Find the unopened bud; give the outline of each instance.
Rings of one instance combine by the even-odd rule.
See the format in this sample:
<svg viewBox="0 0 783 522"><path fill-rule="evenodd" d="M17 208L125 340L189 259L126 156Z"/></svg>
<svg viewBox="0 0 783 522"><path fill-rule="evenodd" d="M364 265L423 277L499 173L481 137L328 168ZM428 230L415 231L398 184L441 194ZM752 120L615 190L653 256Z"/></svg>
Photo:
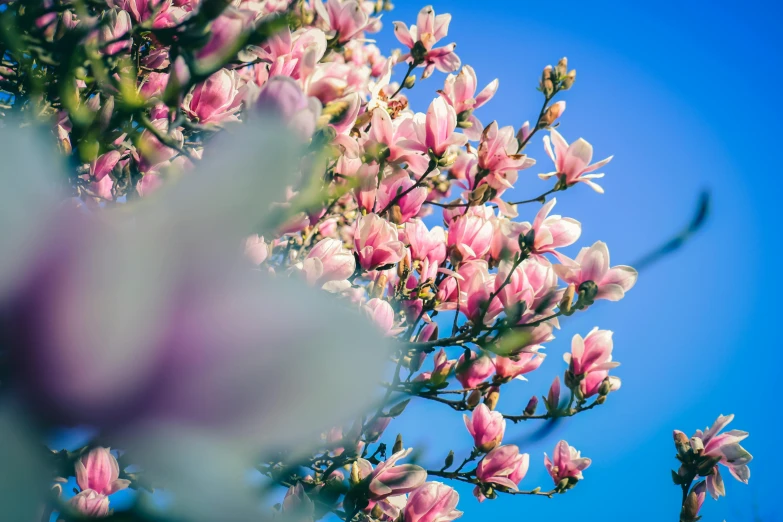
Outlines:
<svg viewBox="0 0 783 522"><path fill-rule="evenodd" d="M416 80L416 75L409 75L405 80L402 85L407 89L412 89L415 84Z"/></svg>
<svg viewBox="0 0 783 522"><path fill-rule="evenodd" d="M491 410L495 410L500 396L500 392L499 387L493 386L489 390L484 399L484 404Z"/></svg>
<svg viewBox="0 0 783 522"><path fill-rule="evenodd" d="M388 277L382 273L377 279L372 286L370 294L372 298L381 298L383 295L387 285Z"/></svg>
<svg viewBox="0 0 783 522"><path fill-rule="evenodd" d="M680 457L685 457L690 448L689 440L686 434L676 429L673 433L673 437L675 446Z"/></svg>
<svg viewBox="0 0 783 522"><path fill-rule="evenodd" d="M454 459L454 453L452 449L447 456L444 461L444 465L443 470L447 469L453 465Z"/></svg>
<svg viewBox="0 0 783 522"><path fill-rule="evenodd" d="M559 310L565 314L569 314L571 310L574 297L575 293L575 286L573 283L569 283L569 284L566 288L559 304Z"/></svg>
<svg viewBox="0 0 783 522"><path fill-rule="evenodd" d="M599 387L598 391L599 395L604 396L608 395L611 391L612 387L610 379L608 377L604 379Z"/></svg>
<svg viewBox="0 0 783 522"><path fill-rule="evenodd" d="M486 198L488 194L489 189L491 188L489 184L485 183L475 188L468 196L470 203L480 205L486 202Z"/></svg>
<svg viewBox="0 0 783 522"><path fill-rule="evenodd" d="M437 164L440 167L447 168L452 166L455 162L457 158L459 153L458 149L450 148L438 159Z"/></svg>
<svg viewBox="0 0 783 522"><path fill-rule="evenodd" d="M559 77L563 77L566 76L567 72L567 67L568 63L566 57L562 57L559 61L556 67L556 72Z"/></svg>
<svg viewBox="0 0 783 522"><path fill-rule="evenodd" d="M539 122L539 127L547 127L552 125L563 113L565 111L566 105L565 101L560 101L551 105L546 111Z"/></svg>
<svg viewBox="0 0 783 522"><path fill-rule="evenodd" d="M698 437L692 437L690 440L690 445L692 449L695 453L699 453L704 450L704 445L702 439Z"/></svg>
<svg viewBox="0 0 783 522"><path fill-rule="evenodd" d="M353 487L360 482L361 482L360 469L357 461L355 461L351 464L350 477L350 483Z"/></svg>
<svg viewBox="0 0 783 522"><path fill-rule="evenodd" d="M395 453L402 451L403 447L403 439L401 434L398 434L396 438L394 443L392 452Z"/></svg>
<svg viewBox="0 0 783 522"><path fill-rule="evenodd" d="M595 399L595 403L599 405L604 404L606 401L606 396L602 395L600 395Z"/></svg>
<svg viewBox="0 0 783 522"><path fill-rule="evenodd" d="M481 397L481 393L477 390L473 390L469 395L466 401L467 407L472 410L479 404Z"/></svg>
<svg viewBox="0 0 783 522"><path fill-rule="evenodd" d="M527 416L534 415L538 405L538 396L532 396L525 408L523 413Z"/></svg>
<svg viewBox="0 0 783 522"><path fill-rule="evenodd" d="M567 75L562 81L562 90L566 90L570 89L573 85L575 81L576 77L576 70L571 70Z"/></svg>

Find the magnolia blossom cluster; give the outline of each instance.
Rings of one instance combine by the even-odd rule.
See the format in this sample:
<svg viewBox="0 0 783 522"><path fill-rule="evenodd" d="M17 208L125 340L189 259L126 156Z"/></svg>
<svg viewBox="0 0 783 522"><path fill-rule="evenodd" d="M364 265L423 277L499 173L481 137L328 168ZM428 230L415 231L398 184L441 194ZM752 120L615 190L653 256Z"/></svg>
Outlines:
<svg viewBox="0 0 783 522"><path fill-rule="evenodd" d="M459 495L448 482L469 483L479 503L503 493L552 496L573 489L592 462L563 439L540 462L552 478L552 487L519 488L530 466L530 455L504 440L508 421L566 418L603 404L621 384L614 371L612 331L595 328L585 335L575 335L540 409L535 391L527 404L500 404L501 390L540 368L561 320L591 307L597 300L618 301L636 284L637 272L629 266L611 264L608 246L600 240L570 256L563 251L579 241L582 227L552 195L567 190L592 198L604 191L595 181L611 157L593 163L593 147L581 137L569 143L558 130L566 105L553 99L573 87L576 76L565 58L543 70L537 86L545 102L530 122L482 123L478 113L497 94L499 80L479 81L473 67L462 64L449 37L450 16L424 6L414 23L395 21L392 28L402 48L386 54L371 39L382 28L381 13L392 8L387 1L331 0L111 0L82 3L65 1L30 7L11 2L3 13L36 45L43 66L29 66L24 49L9 48L0 87L16 87L15 105L28 105L52 119L57 146L76 166L66 183L79 206L91 213L112 212L127 205L153 204L166 187L173 190L210 158L217 187L230 162L212 143L227 135L238 136L255 122L273 121L298 144L299 162L284 172L257 172L285 179L284 196L264 205L260 228L244 238L242 271L260 273L274 281L294 280L335 298L392 343L390 375L376 408L325 433L311 457L277 452L262 463L251 463L270 483L288 488L279 508L284 515L307 520L335 514L344 520L442 522L457 519ZM436 470L414 461L399 436L388 456L384 433L412 399L462 412L472 451L456 466L453 451ZM126 487L139 489L138 474L127 474L107 447L85 447L72 467L80 489L67 506L86 516L109 515L109 495ZM219 313L218 300L191 290L197 271L187 268L175 288L188 298L183 328L166 334L203 349L219 345L219 335L198 326ZM730 440L708 430L690 452L713 463L709 471L698 467L711 492L723 492L717 462L729 465L734 476L748 478L736 435ZM184 406L194 387L170 389L155 376L168 375L170 360L162 356L149 372L157 394L170 399L160 410L131 409L143 421L162 416L202 420L209 416ZM222 413L241 395L222 391L199 406ZM412 107L405 92L415 87L433 93L428 106ZM208 382L204 368L195 363L182 369L192 381ZM221 333L241 331L252 320L238 313ZM269 198L268 194L243 194L237 186L235 198ZM111 414L77 419L102 424ZM41 74L57 88L42 89ZM530 197L515 201L516 192Z"/></svg>
<svg viewBox="0 0 783 522"><path fill-rule="evenodd" d="M711 427L696 431L690 439L683 431L675 430L673 434L678 459L681 464L677 471L672 471L672 476L675 484L681 486L683 494L680 522L694 522L700 518L699 513L708 492L715 500L726 495L725 488L719 465L725 466L733 477L740 482L747 484L750 477L750 470L748 466L753 456L739 444L750 434L739 430L721 431L734 419L733 415L720 415Z"/></svg>

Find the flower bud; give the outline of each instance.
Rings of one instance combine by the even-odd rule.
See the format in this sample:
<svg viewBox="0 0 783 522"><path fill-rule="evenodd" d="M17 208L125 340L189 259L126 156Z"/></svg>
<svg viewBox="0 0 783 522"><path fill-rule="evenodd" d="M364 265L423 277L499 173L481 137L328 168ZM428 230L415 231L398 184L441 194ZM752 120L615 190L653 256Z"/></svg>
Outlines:
<svg viewBox="0 0 783 522"><path fill-rule="evenodd" d="M568 74L562 81L562 85L561 89L566 90L570 89L573 85L575 81L576 76L576 72L575 70L571 70Z"/></svg>
<svg viewBox="0 0 783 522"><path fill-rule="evenodd" d="M523 413L527 416L531 416L534 415L538 405L538 396L532 396L525 408Z"/></svg>
<svg viewBox="0 0 783 522"><path fill-rule="evenodd" d="M402 451L403 447L403 442L402 435L398 434L396 438L394 443L392 452L395 453Z"/></svg>
<svg viewBox="0 0 783 522"><path fill-rule="evenodd" d="M562 77L566 76L567 72L567 59L568 58L564 57L559 60L559 61L556 67L556 72L558 77Z"/></svg>
<svg viewBox="0 0 783 522"><path fill-rule="evenodd" d="M702 439L698 437L692 437L690 441L690 445L693 451L698 454L704 450L704 445Z"/></svg>
<svg viewBox="0 0 783 522"><path fill-rule="evenodd" d="M444 465L443 469L447 469L453 465L454 459L454 451L450 450L449 454L447 456L444 461Z"/></svg>
<svg viewBox="0 0 783 522"><path fill-rule="evenodd" d="M548 412L554 412L559 410L560 396L560 378L556 376L551 385L546 399L545 400L545 405Z"/></svg>
<svg viewBox="0 0 783 522"><path fill-rule="evenodd" d="M565 101L560 101L553 104L549 107L541 118L539 122L539 127L546 127L550 126L562 115L565 110L566 105Z"/></svg>
<svg viewBox="0 0 783 522"><path fill-rule="evenodd" d="M493 385L489 390L485 397L484 403L489 409L494 411L497 405L499 399L500 393L499 387Z"/></svg>
<svg viewBox="0 0 783 522"><path fill-rule="evenodd" d="M416 80L416 75L411 74L407 77L403 83L404 88L408 89L412 89L415 84Z"/></svg>
<svg viewBox="0 0 783 522"><path fill-rule="evenodd" d="M572 306L575 293L575 286L573 283L569 283L569 284L565 290L559 304L559 309L565 314L570 314Z"/></svg>
<svg viewBox="0 0 783 522"><path fill-rule="evenodd" d="M685 456L690 449L689 441L687 435L681 431L677 430L674 430L673 435L674 442L678 453L681 457L685 457Z"/></svg>
<svg viewBox="0 0 783 522"><path fill-rule="evenodd" d="M481 393L477 390L473 390L469 395L466 401L468 409L472 410L479 404L481 397Z"/></svg>
<svg viewBox="0 0 783 522"><path fill-rule="evenodd" d="M604 396L608 395L611 391L612 387L610 379L607 376L602 382L600 386L598 391L599 395Z"/></svg>

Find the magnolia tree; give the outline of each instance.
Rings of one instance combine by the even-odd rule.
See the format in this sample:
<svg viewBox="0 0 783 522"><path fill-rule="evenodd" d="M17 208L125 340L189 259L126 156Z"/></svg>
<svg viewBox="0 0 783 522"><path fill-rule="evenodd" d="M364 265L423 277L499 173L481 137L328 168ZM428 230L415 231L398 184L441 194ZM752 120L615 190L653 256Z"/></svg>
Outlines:
<svg viewBox="0 0 783 522"><path fill-rule="evenodd" d="M247 520L275 516L306 520L441 522L461 517L454 483L470 483L478 503L504 495L554 496L569 492L589 475L590 459L564 439L538 458L503 440L511 424L571 417L604 404L620 387L611 331L597 327L572 338L563 371L525 404L499 404L502 389L540 367L560 322L603 301L620 301L638 280L634 267L612 264L605 242L584 246L572 260L559 250L580 240L580 221L556 213L556 193L568 190L593 199L604 191L596 182L612 156L594 162L591 143L555 130L566 105L556 99L575 85L576 73L563 58L540 75L541 111L519 127L481 123L479 110L497 92L498 80L480 82L471 66L462 64L448 36L451 17L424 6L414 21L392 23L402 49L385 56L370 38L391 6L386 0L49 0L9 2L2 7L3 174L0 303L5 424L26 435L9 446L7 472L29 452L38 465L7 505L14 520L110 517L119 520ZM751 456L738 444L748 433L721 430L732 418L721 416L713 427L691 438L675 431L682 521L695 521L707 491L715 498L725 493L719 464L746 483ZM442 466L425 470L389 429L413 399L461 413L472 452L446 455ZM25 442L70 424L90 427L88 442L76 451L41 451ZM413 108L404 93L413 87L433 93L428 107ZM43 121L64 162L28 129ZM524 480L529 466L545 466L552 482L540 485ZM120 510L109 495L129 488L139 493ZM508 196L516 185L532 194L519 202ZM703 216L658 254L674 249ZM262 476L261 485L246 478L253 468Z"/></svg>

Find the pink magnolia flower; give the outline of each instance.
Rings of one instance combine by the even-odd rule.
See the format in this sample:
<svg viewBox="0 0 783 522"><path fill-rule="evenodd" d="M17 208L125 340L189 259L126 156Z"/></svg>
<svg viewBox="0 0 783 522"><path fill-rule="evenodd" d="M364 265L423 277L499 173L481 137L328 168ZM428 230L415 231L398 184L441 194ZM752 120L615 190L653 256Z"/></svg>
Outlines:
<svg viewBox="0 0 783 522"><path fill-rule="evenodd" d="M417 127L413 117L408 114L404 114L393 120L385 109L377 108L372 111L371 125L365 148L371 151L381 145L386 147L386 161L393 163L406 163L412 172L418 175L423 175L429 165L430 159L420 152L426 152L417 141Z"/></svg>
<svg viewBox="0 0 783 522"><path fill-rule="evenodd" d="M471 351L470 358L466 361L464 352L457 361L455 376L465 389L472 389L485 382L494 373L495 369L493 360L487 355L482 353L481 356L475 352Z"/></svg>
<svg viewBox="0 0 783 522"><path fill-rule="evenodd" d="M517 152L518 144L513 127L509 126L498 128L497 122L493 121L482 133L477 155L478 159L478 168L486 172L485 178L490 185L497 190L504 190L512 187L517 178L517 171L527 168L535 164L535 160Z"/></svg>
<svg viewBox="0 0 783 522"><path fill-rule="evenodd" d="M561 254L559 257L562 264L552 266L554 270L565 283L572 283L578 288L584 282L591 281L597 285L597 292L594 299L606 299L612 301L620 300L635 284L639 273L630 266L620 265L611 268L608 247L603 241L598 241L590 247L583 247L574 261Z"/></svg>
<svg viewBox="0 0 783 522"><path fill-rule="evenodd" d="M248 237L245 242L244 252L246 257L255 265L260 265L266 260L269 254L269 246L264 242L264 238L256 234L255 234Z"/></svg>
<svg viewBox="0 0 783 522"><path fill-rule="evenodd" d="M72 508L81 514L90 517L103 517L109 515L109 501L108 497L95 491L87 488L71 498L69 502Z"/></svg>
<svg viewBox="0 0 783 522"><path fill-rule="evenodd" d="M208 71L213 70L232 58L240 49L244 41L243 34L252 27L252 21L246 12L240 11L228 6L212 23L209 33L210 37L206 44L195 53L196 63L201 70Z"/></svg>
<svg viewBox="0 0 783 522"><path fill-rule="evenodd" d="M497 90L499 83L498 79L493 80L477 94L477 78L472 66L464 65L458 75L449 74L445 81L443 90L439 92L454 109L463 125L465 135L472 140L477 140L481 137L483 126L472 111L482 106L492 98Z"/></svg>
<svg viewBox="0 0 783 522"><path fill-rule="evenodd" d="M313 6L316 12L328 28L334 35L338 42L345 43L357 37L371 26L374 22L362 8L360 4L357 0L329 0L325 6L322 0L313 0Z"/></svg>
<svg viewBox="0 0 783 522"><path fill-rule="evenodd" d="M603 188L590 180L604 177L602 173L589 174L606 164L614 157L612 156L591 165L593 151L592 145L580 138L569 146L565 140L555 129L550 130L551 140L549 136L544 136L544 144L547 153L555 164L557 171L538 175L542 179L547 179L553 176L563 176L567 186L571 186L582 181L599 193L604 193ZM554 151L551 145L554 144Z"/></svg>
<svg viewBox="0 0 783 522"><path fill-rule="evenodd" d="M392 454L386 461L380 463L369 476L369 492L373 500L379 500L389 497L408 493L420 487L426 482L427 472L419 466L412 464L403 464L397 465L397 461L406 457L411 453L412 448Z"/></svg>
<svg viewBox="0 0 783 522"><path fill-rule="evenodd" d="M500 300L496 297L492 299L495 290L497 278L495 274L490 274L486 268L486 264L482 264L481 269L473 272L470 278L464 282L462 289L465 295L460 295L461 306L460 310L469 319L475 323L483 320L483 324L489 324L502 312L503 308Z"/></svg>
<svg viewBox="0 0 783 522"><path fill-rule="evenodd" d="M476 474L478 479L485 483L490 483L505 487L511 490L518 490L518 484L524 477L528 471L529 463L529 453L519 454L519 448L515 445L505 445L497 447L488 453L479 463L476 469Z"/></svg>
<svg viewBox="0 0 783 522"><path fill-rule="evenodd" d="M493 260L499 261L506 259L511 259L513 255L520 252L519 240L519 236L523 235L523 224L521 223L512 221L505 217L500 216L491 219L493 226L493 235L490 247L490 254Z"/></svg>
<svg viewBox="0 0 783 522"><path fill-rule="evenodd" d="M269 80L257 94L255 101L255 106L257 110L276 117L287 124L297 135L304 139L309 138L316 129L317 120L321 113L322 109L320 102L315 98L306 96L297 82L288 77L276 76Z"/></svg>
<svg viewBox="0 0 783 522"><path fill-rule="evenodd" d="M449 227L447 239L447 246L457 252L462 260L467 260L481 258L489 251L492 241L494 229L491 221L481 216L473 214L467 214L454 220Z"/></svg>
<svg viewBox="0 0 783 522"><path fill-rule="evenodd" d="M390 336L396 335L405 330L403 327L394 327L396 315L391 305L385 300L377 298L373 298L366 303L363 308L367 315L378 327L385 335Z"/></svg>
<svg viewBox="0 0 783 522"><path fill-rule="evenodd" d="M556 446L554 451L552 461L545 453L545 467L556 485L563 479L574 479L579 480L583 479L582 471L589 467L591 463L591 459L581 457L580 452L568 444L565 440L561 440Z"/></svg>
<svg viewBox="0 0 783 522"><path fill-rule="evenodd" d="M522 380L527 380L522 376L537 369L541 365L546 355L538 351L543 347L537 345L527 349L529 350L513 357L505 357L497 356L494 362L497 376L505 380L517 379Z"/></svg>
<svg viewBox="0 0 783 522"><path fill-rule="evenodd" d="M720 458L719 463L727 467L732 476L741 482L747 484L750 477L750 472L748 464L752 459L752 455L743 448L739 443L749 436L748 432L737 430L731 430L724 433L720 433L733 419L735 415L731 414L726 416L720 415L710 428L706 428L704 432L698 429L692 439L699 439L703 448L704 455ZM707 476L707 489L712 497L716 499L720 496L725 495L725 488L717 465L712 474Z"/></svg>
<svg viewBox="0 0 783 522"><path fill-rule="evenodd" d="M426 67L421 77L424 79L430 76L434 69L447 73L453 72L459 69L461 63L459 57L453 52L457 44L453 43L443 47L433 48L436 43L447 35L451 18L450 14L435 15L432 6L426 6L419 12L416 25L409 28L402 22L394 22L395 35L402 44L409 48L411 52L401 58L409 63Z"/></svg>
<svg viewBox="0 0 783 522"><path fill-rule="evenodd" d="M446 258L446 238L445 231L439 226L434 227L429 231L426 226L421 220L415 219L407 222L404 229L404 237L410 249L412 259L422 263L421 274L424 279L433 278L437 275L437 271L440 264L444 262Z"/></svg>
<svg viewBox="0 0 783 522"><path fill-rule="evenodd" d="M216 124L239 121L237 115L243 100L243 95L240 85L240 79L236 72L225 69L221 69L203 82L195 86L193 90L185 97L183 104L184 111L199 123L206 124Z"/></svg>
<svg viewBox="0 0 783 522"><path fill-rule="evenodd" d="M99 35L99 41L102 46L102 51L108 55L114 55L124 51L130 50L132 43L131 37L123 38L130 33L132 26L131 18L128 12L123 10L115 9L106 12L104 16L108 17L101 27Z"/></svg>
<svg viewBox="0 0 783 522"><path fill-rule="evenodd" d="M108 448L97 447L77 461L75 467L76 481L81 490L92 490L101 495L109 495L126 488L130 485L130 480L119 479L119 464Z"/></svg>
<svg viewBox="0 0 783 522"><path fill-rule="evenodd" d="M412 492L409 496L403 512L403 521L408 522L449 522L462 516L462 512L455 509L459 500L459 495L454 489L442 483L436 482L428 482Z"/></svg>
<svg viewBox="0 0 783 522"><path fill-rule="evenodd" d="M415 183L411 178L408 172L403 169L395 169L394 173L386 177L381 181L377 196L377 200L376 204L378 209L383 209L401 193L408 191L405 195L398 199L396 205L399 209L398 224L405 223L418 214L427 197L428 191L426 187L420 186L411 190ZM391 215L395 215L394 209Z"/></svg>
<svg viewBox="0 0 783 522"><path fill-rule="evenodd" d="M422 374L423 376L422 380L427 380L434 385L440 385L444 383L454 367L458 362L455 360L449 360L444 349L440 349L435 355L433 363L433 371L428 374Z"/></svg>
<svg viewBox="0 0 783 522"><path fill-rule="evenodd" d="M503 437L506 425L505 420L500 412L490 410L486 404L479 404L473 411L471 416L463 415L463 419L468 430L473 438L476 448L483 452L487 452L499 445Z"/></svg>
<svg viewBox="0 0 783 522"><path fill-rule="evenodd" d="M612 351L613 347L612 332L608 330L600 330L596 327L583 339L579 334L573 335L571 353L566 353L563 357L571 372L576 376L584 376L580 383L581 391L586 398L596 394L601 384L608 376L608 370L618 367L620 363L612 361ZM612 391L620 388L620 379L613 376L609 378Z"/></svg>
<svg viewBox="0 0 783 522"><path fill-rule="evenodd" d="M426 114L425 127L425 136L424 145L426 149L430 150L439 158L444 157L450 149L463 146L467 142L467 138L464 134L456 133L455 130L457 126L457 116L454 108L447 104L443 97L438 97L432 101Z"/></svg>
<svg viewBox="0 0 783 522"><path fill-rule="evenodd" d="M178 154L177 150L169 147L160 142L154 134L146 129L138 137L137 148L140 154L139 167L142 172L146 172L172 159ZM184 137L180 128L168 130L169 126L168 121L164 118L153 120L152 125L157 129L163 133L167 133L171 139L181 147L184 142Z"/></svg>
<svg viewBox="0 0 783 522"><path fill-rule="evenodd" d="M405 246L398 238L398 233L396 227L376 214L368 214L357 219L354 235L354 242L355 250L359 258L361 267L365 270L371 270L386 265L398 263L403 257L405 252Z"/></svg>
<svg viewBox="0 0 783 522"><path fill-rule="evenodd" d="M568 246L576 242L581 234L581 225L577 220L570 218L564 218L559 215L549 215L556 203L556 198L553 198L538 211L532 225L527 222L521 223L520 233L527 234L531 228L534 232L533 252L538 254L551 253L558 255L556 249Z"/></svg>
<svg viewBox="0 0 783 522"><path fill-rule="evenodd" d="M346 281L354 272L356 267L355 260L352 252L345 248L341 240L326 238L320 241L312 248L303 262L301 268L308 283L315 286L320 287L327 283L337 281Z"/></svg>

